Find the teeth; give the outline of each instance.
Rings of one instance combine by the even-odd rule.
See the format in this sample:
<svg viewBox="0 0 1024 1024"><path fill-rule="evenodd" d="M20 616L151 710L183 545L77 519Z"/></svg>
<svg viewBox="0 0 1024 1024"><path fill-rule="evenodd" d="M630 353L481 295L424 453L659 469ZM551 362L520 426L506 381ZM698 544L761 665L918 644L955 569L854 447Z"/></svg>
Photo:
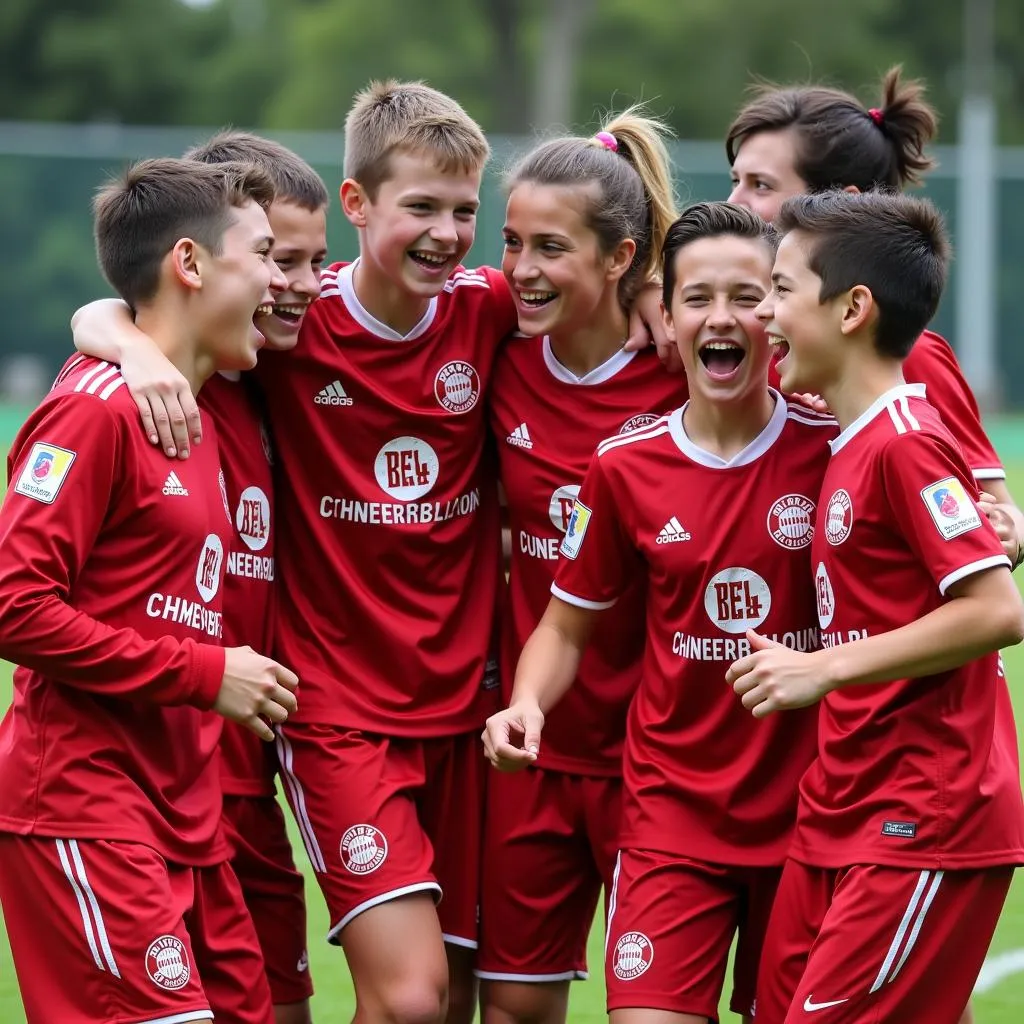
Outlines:
<svg viewBox="0 0 1024 1024"><path fill-rule="evenodd" d="M417 258L433 264L440 265L448 261L449 256L441 254L420 251L416 251L411 254Z"/></svg>
<svg viewBox="0 0 1024 1024"><path fill-rule="evenodd" d="M727 341L713 341L705 343L702 347L702 349L708 349L726 351L741 349L741 346L735 343Z"/></svg>
<svg viewBox="0 0 1024 1024"><path fill-rule="evenodd" d="M274 309L273 304L266 303L258 306L255 312L255 315L260 316L268 316L272 314Z"/></svg>
<svg viewBox="0 0 1024 1024"><path fill-rule="evenodd" d="M307 304L275 304L272 309L276 312L282 312L297 316L303 315L307 309Z"/></svg>
<svg viewBox="0 0 1024 1024"><path fill-rule="evenodd" d="M548 301L556 297L558 292L520 291L520 298L525 302L538 303Z"/></svg>
<svg viewBox="0 0 1024 1024"><path fill-rule="evenodd" d="M768 337L769 344L776 347L784 344L788 344L787 339L781 335L769 334Z"/></svg>

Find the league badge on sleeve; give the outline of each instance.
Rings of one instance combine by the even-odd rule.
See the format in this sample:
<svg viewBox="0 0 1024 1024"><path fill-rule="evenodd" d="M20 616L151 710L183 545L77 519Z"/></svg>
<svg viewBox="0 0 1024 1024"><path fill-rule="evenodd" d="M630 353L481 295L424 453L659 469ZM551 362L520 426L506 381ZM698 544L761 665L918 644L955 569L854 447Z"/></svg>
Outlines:
<svg viewBox="0 0 1024 1024"><path fill-rule="evenodd" d="M54 445L38 442L33 445L15 488L16 492L46 504L53 504L78 453Z"/></svg>
<svg viewBox="0 0 1024 1024"><path fill-rule="evenodd" d="M925 487L921 492L922 498L941 536L948 541L981 525L981 513L966 491L958 478L951 476Z"/></svg>
<svg viewBox="0 0 1024 1024"><path fill-rule="evenodd" d="M560 550L562 555L570 559L574 559L578 556L592 513L590 509L577 500L573 507Z"/></svg>

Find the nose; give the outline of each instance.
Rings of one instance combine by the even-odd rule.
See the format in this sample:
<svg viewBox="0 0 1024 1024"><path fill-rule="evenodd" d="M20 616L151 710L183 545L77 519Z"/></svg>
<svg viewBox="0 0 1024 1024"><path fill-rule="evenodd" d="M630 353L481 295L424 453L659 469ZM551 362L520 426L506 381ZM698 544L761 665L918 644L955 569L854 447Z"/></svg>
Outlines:
<svg viewBox="0 0 1024 1024"><path fill-rule="evenodd" d="M536 279L539 275L535 260L524 249L517 253L507 253L506 260L508 265L511 269L512 279L517 283L524 283Z"/></svg>
<svg viewBox="0 0 1024 1024"><path fill-rule="evenodd" d="M271 269L271 279L269 283L269 289L276 295L278 295L286 290L288 286L287 280L283 272L277 264L272 259L268 261Z"/></svg>
<svg viewBox="0 0 1024 1024"><path fill-rule="evenodd" d="M755 315L762 324L767 326L774 317L774 298L770 291L755 309Z"/></svg>
<svg viewBox="0 0 1024 1024"><path fill-rule="evenodd" d="M290 286L292 291L302 296L315 298L319 295L321 287L319 274L312 267L308 265L299 276L292 281Z"/></svg>
<svg viewBox="0 0 1024 1024"><path fill-rule="evenodd" d="M729 203L744 206L748 205L744 201L744 190L742 185L740 182L736 182L733 186L727 200Z"/></svg>
<svg viewBox="0 0 1024 1024"><path fill-rule="evenodd" d="M733 327L736 322L735 317L728 299L723 295L714 300L707 317L707 325L715 329Z"/></svg>
<svg viewBox="0 0 1024 1024"><path fill-rule="evenodd" d="M458 232L454 217L451 213L441 213L432 225L429 232L430 237L435 241L453 247L458 241Z"/></svg>

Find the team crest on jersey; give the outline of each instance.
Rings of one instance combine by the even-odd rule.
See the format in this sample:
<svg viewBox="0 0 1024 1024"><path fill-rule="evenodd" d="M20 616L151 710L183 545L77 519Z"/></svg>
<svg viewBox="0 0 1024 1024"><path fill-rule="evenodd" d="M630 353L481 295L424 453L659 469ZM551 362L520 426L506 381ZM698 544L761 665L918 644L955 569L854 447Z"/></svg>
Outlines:
<svg viewBox="0 0 1024 1024"><path fill-rule="evenodd" d="M763 623L770 612L772 601L771 591L766 581L757 573L745 567L730 567L715 574L705 588L704 599L705 610L713 623L724 632L732 634L742 634L748 629L755 629Z"/></svg>
<svg viewBox="0 0 1024 1024"><path fill-rule="evenodd" d="M819 562L815 575L815 587L817 611L820 629L825 630L831 625L835 611L835 600L834 591L824 563Z"/></svg>
<svg viewBox="0 0 1024 1024"><path fill-rule="evenodd" d="M617 942L613 951L613 972L619 981L630 981L639 977L649 969L653 961L653 945L647 936L640 932L633 931L623 934Z"/></svg>
<svg viewBox="0 0 1024 1024"><path fill-rule="evenodd" d="M549 504L549 517L552 524L562 535L566 532L572 515L573 509L581 487L575 484L569 484L558 487L552 494Z"/></svg>
<svg viewBox="0 0 1024 1024"><path fill-rule="evenodd" d="M52 504L65 480L76 457L76 452L53 445L37 442L33 446L15 488L16 492L46 504Z"/></svg>
<svg viewBox="0 0 1024 1024"><path fill-rule="evenodd" d="M255 551L261 550L268 544L270 528L270 502L263 490L256 486L248 486L241 494L235 516L235 524L238 534L249 549Z"/></svg>
<svg viewBox="0 0 1024 1024"><path fill-rule="evenodd" d="M342 862L346 869L355 874L369 874L378 869L386 859L388 851L388 843L383 833L375 827L367 824L351 826L343 835L340 844L340 851Z"/></svg>
<svg viewBox="0 0 1024 1024"><path fill-rule="evenodd" d="M834 546L842 544L850 535L853 523L852 499L845 489L837 489L829 500L826 512L825 532L827 541Z"/></svg>
<svg viewBox="0 0 1024 1024"><path fill-rule="evenodd" d="M435 378L434 387L435 396L440 405L451 413L461 414L470 411L477 403L480 396L480 378L475 368L466 361L456 360L447 363L439 370Z"/></svg>
<svg viewBox="0 0 1024 1024"><path fill-rule="evenodd" d="M791 493L783 496L774 503L769 511L767 522L768 530L774 541L785 549L796 550L809 546L813 538L815 505L813 501L801 494Z"/></svg>
<svg viewBox="0 0 1024 1024"><path fill-rule="evenodd" d="M439 473L439 459L433 447L427 442L417 437L403 436L386 443L379 451L375 460L374 471L377 482L383 490L398 501L405 502L415 501L428 493L437 481Z"/></svg>
<svg viewBox="0 0 1024 1024"><path fill-rule="evenodd" d="M574 504L560 549L561 554L570 559L575 559L578 555L592 516L592 510L577 500Z"/></svg>
<svg viewBox="0 0 1024 1024"><path fill-rule="evenodd" d="M963 533L981 527L981 517L978 509L958 478L951 476L931 484L920 492L933 521L944 540L951 540Z"/></svg>
<svg viewBox="0 0 1024 1024"><path fill-rule="evenodd" d="M648 413L634 416L625 422L619 430L619 434L625 434L651 425L659 419L659 415Z"/></svg>
<svg viewBox="0 0 1024 1024"><path fill-rule="evenodd" d="M164 934L158 937L150 944L146 952L145 961L147 974L154 984L166 990L173 991L181 989L189 982L191 971L187 950L182 942L176 936Z"/></svg>
<svg viewBox="0 0 1024 1024"><path fill-rule="evenodd" d="M221 570L224 560L224 551L220 537L215 534L209 534L206 539L199 557L195 578L196 586L204 602L209 603L216 595L219 589L221 578Z"/></svg>

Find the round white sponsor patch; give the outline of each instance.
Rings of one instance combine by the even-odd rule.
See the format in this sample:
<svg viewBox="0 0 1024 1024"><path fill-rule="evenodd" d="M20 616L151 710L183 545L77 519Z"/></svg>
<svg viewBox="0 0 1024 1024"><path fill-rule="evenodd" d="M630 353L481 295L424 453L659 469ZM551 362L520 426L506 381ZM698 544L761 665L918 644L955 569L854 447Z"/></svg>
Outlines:
<svg viewBox="0 0 1024 1024"><path fill-rule="evenodd" d="M434 386L435 396L441 406L451 412L459 414L468 412L476 405L480 395L480 380L476 369L468 362L457 360L445 364L437 373Z"/></svg>
<svg viewBox="0 0 1024 1024"><path fill-rule="evenodd" d="M166 990L174 991L182 988L188 983L191 973L187 951L184 945L177 937L170 935L162 935L153 941L147 949L145 960L147 974L154 984Z"/></svg>
<svg viewBox="0 0 1024 1024"><path fill-rule="evenodd" d="M743 567L731 567L717 573L706 586L704 597L705 609L712 622L725 633L742 634L748 629L756 629L767 617L771 608L772 599L770 589L766 581L754 571Z"/></svg>
<svg viewBox="0 0 1024 1024"><path fill-rule="evenodd" d="M792 493L783 496L774 503L769 511L767 522L769 532L775 542L786 549L795 550L807 547L813 539L813 521L815 506L813 501L801 494Z"/></svg>
<svg viewBox="0 0 1024 1024"><path fill-rule="evenodd" d="M817 611L820 628L825 631L833 620L835 609L835 600L834 591L824 563L819 562L815 575L815 584Z"/></svg>
<svg viewBox="0 0 1024 1024"><path fill-rule="evenodd" d="M210 602L216 595L219 589L224 558L224 550L220 537L211 533L206 539L198 561L195 579L197 588L204 602Z"/></svg>
<svg viewBox="0 0 1024 1024"><path fill-rule="evenodd" d="M650 967L653 961L653 945L645 934L638 932L627 932L620 937L612 953L613 961L612 965L615 976L622 981L631 981L645 973Z"/></svg>
<svg viewBox="0 0 1024 1024"><path fill-rule="evenodd" d="M580 485L571 484L559 487L553 492L549 504L549 518L553 525L562 533L566 531L575 501L579 493Z"/></svg>
<svg viewBox="0 0 1024 1024"><path fill-rule="evenodd" d="M849 536L852 529L853 510L851 497L845 489L838 489L829 500L826 511L825 534L829 543L836 546L844 542Z"/></svg>
<svg viewBox="0 0 1024 1024"><path fill-rule="evenodd" d="M248 548L255 551L263 549L269 541L270 521L270 503L266 494L258 486L248 486L241 494L235 516L235 525L239 535Z"/></svg>
<svg viewBox="0 0 1024 1024"><path fill-rule="evenodd" d="M378 869L385 861L388 851L387 839L382 832L373 826L364 824L351 826L343 835L340 844L340 855L345 868L354 874L368 874Z"/></svg>
<svg viewBox="0 0 1024 1024"><path fill-rule="evenodd" d="M377 482L384 491L397 500L404 502L415 501L428 493L437 481L439 473L439 461L435 451L427 441L411 436L403 436L391 440L381 448L375 459L374 471Z"/></svg>

